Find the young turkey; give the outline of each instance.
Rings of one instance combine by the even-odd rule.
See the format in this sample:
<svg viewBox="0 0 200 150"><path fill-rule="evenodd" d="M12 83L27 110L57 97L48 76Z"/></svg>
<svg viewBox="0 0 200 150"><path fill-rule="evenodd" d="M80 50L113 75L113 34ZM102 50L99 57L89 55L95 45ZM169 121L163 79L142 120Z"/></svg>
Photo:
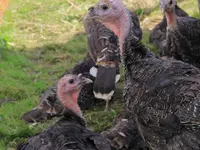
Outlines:
<svg viewBox="0 0 200 150"><path fill-rule="evenodd" d="M179 60L189 63L197 67L200 67L200 20L187 16L181 17L176 15L175 11L176 1L177 0L160 0L160 6L165 15L167 23L167 32L166 39L161 43L160 50L159 49L161 56L163 56L172 57Z"/></svg>
<svg viewBox="0 0 200 150"><path fill-rule="evenodd" d="M98 68L95 74L96 80L95 78L94 87L94 94L96 98L103 99L106 101L106 106L105 110L107 110L108 106L108 101L111 99L115 89L115 85L118 80L119 80L120 76L119 68L120 60L118 41L118 40L117 36L104 25L104 24L97 20L93 19L89 20L84 20L84 25L86 32L88 36L88 48L90 55L96 63L98 67ZM139 21L135 23L138 28L136 35L140 40L142 37L142 32L139 25ZM134 13L130 12L132 18L137 19L137 17ZM84 17L86 18L90 15L89 11L88 14Z"/></svg>
<svg viewBox="0 0 200 150"><path fill-rule="evenodd" d="M132 123L133 129L138 129L132 131L132 135L138 136L138 131L142 138L148 145L151 149L158 150L196 150L200 149L200 92L199 94L200 86L200 70L192 65L176 60L163 60L158 58L145 47L135 36L135 24L125 6L121 0L100 0L95 7L90 8L92 15L87 19L94 18L99 19L118 36L120 45L120 53L123 60L125 72L125 80L124 97L126 105L126 111L129 117L128 118ZM129 134L125 133L120 134L114 134L116 140L119 135L118 141L112 141L119 143L123 148L123 141L129 140ZM124 136L125 140L120 137L124 134ZM133 140L132 143L138 142ZM125 132L127 127L125 126Z"/></svg>
<svg viewBox="0 0 200 150"><path fill-rule="evenodd" d="M109 150L111 149L108 141L99 134L95 133L90 130L86 128L86 124L83 116L77 101L78 96L83 85L93 82L90 79L82 77L81 75L74 75L68 74L63 77L59 80L58 87L58 96L62 103L66 109L65 113L63 118L57 122L57 123L45 130L41 133L30 138L27 143L18 146L17 150L75 150Z"/></svg>
<svg viewBox="0 0 200 150"><path fill-rule="evenodd" d="M115 83L119 81L120 75L119 65L120 63L119 51L118 40L117 36L113 35L115 34L107 28L100 22L96 20L90 20L88 21L84 21L84 25L86 33L87 33L88 41L88 50L91 57L92 57L94 62L96 62L96 66L90 69L90 74L92 74L95 78L93 90L94 94L96 98L105 100L106 104L105 111L107 111L108 107L108 103L111 99L113 96L115 89ZM87 13L85 17L87 17L88 14Z"/></svg>
<svg viewBox="0 0 200 150"><path fill-rule="evenodd" d="M35 108L28 112L24 114L21 118L23 120L27 123L39 122L44 121L53 117L58 116L62 116L62 113L64 108L62 104L59 100L57 96L57 83L55 83L55 84L47 89L41 96L39 104ZM91 83L83 86L79 95L78 102L81 109L82 110L88 109L89 108L93 105L96 100L93 94L93 83ZM89 74L90 70L95 64L93 60L91 58L87 57L82 61L78 63L75 67L68 71L63 75L61 77L68 74L73 74L77 75L81 73L84 75L82 76L89 78L94 81L94 77L91 77L93 76Z"/></svg>
<svg viewBox="0 0 200 150"><path fill-rule="evenodd" d="M150 35L149 39L150 43L154 44L156 47L156 48L160 49L159 48L162 42L166 39L167 25L167 21L165 16L164 14L162 21L155 26L150 33ZM174 10L176 15L182 17L188 16L188 14L177 5L175 5L175 10Z"/></svg>

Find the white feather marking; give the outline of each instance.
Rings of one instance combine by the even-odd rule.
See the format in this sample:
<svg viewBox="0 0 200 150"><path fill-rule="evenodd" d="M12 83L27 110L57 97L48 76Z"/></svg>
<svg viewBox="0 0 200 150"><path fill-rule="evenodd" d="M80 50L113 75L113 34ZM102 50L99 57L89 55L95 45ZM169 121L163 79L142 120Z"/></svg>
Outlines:
<svg viewBox="0 0 200 150"><path fill-rule="evenodd" d="M194 109L193 116L196 117L196 115L197 109L195 104Z"/></svg>
<svg viewBox="0 0 200 150"><path fill-rule="evenodd" d="M109 48L105 48L100 52L103 52L107 50Z"/></svg>
<svg viewBox="0 0 200 150"><path fill-rule="evenodd" d="M105 54L103 57L99 58L97 58L97 62L101 62L102 60L106 58Z"/></svg>
<svg viewBox="0 0 200 150"><path fill-rule="evenodd" d="M118 134L124 137L126 137L126 135L122 132L118 132Z"/></svg>
<svg viewBox="0 0 200 150"><path fill-rule="evenodd" d="M89 74L90 72L90 76L91 74L94 78L95 77L97 76L97 72L99 70L95 67L92 67L90 70Z"/></svg>
<svg viewBox="0 0 200 150"><path fill-rule="evenodd" d="M122 122L128 122L128 119L122 119Z"/></svg>
<svg viewBox="0 0 200 150"><path fill-rule="evenodd" d="M95 97L99 99L110 100L112 97L114 93L113 89L110 93L105 94L93 92Z"/></svg>
<svg viewBox="0 0 200 150"><path fill-rule="evenodd" d="M29 124L29 128L32 128L38 124L39 123L36 122Z"/></svg>
<svg viewBox="0 0 200 150"><path fill-rule="evenodd" d="M115 83L117 83L120 79L120 74L117 74L115 79Z"/></svg>

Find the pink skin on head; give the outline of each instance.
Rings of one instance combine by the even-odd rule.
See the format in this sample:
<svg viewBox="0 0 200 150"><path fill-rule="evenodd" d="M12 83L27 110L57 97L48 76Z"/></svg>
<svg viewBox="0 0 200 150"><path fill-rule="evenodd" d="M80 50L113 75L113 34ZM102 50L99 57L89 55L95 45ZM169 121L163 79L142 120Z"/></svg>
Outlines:
<svg viewBox="0 0 200 150"><path fill-rule="evenodd" d="M79 96L80 90L77 91L73 93L72 92L72 97L73 101L77 103L78 102L78 98Z"/></svg>
<svg viewBox="0 0 200 150"><path fill-rule="evenodd" d="M167 22L167 27L170 28L175 27L177 24L175 11L176 7L175 9L176 5L176 0L160 0L160 5L162 12L164 12Z"/></svg>
<svg viewBox="0 0 200 150"><path fill-rule="evenodd" d="M69 75L63 77L59 80L57 93L60 100L64 106L66 108L72 111L78 115L78 116L82 117L82 113L79 106L77 102L78 101L78 97L81 89L80 89L76 83L77 82L79 81L74 81L74 84L70 84L69 81L69 80L74 77L70 77Z"/></svg>
<svg viewBox="0 0 200 150"><path fill-rule="evenodd" d="M127 35L129 31L130 25L130 17L125 6L124 5L121 0L104 0L104 4L105 3L114 8L115 7L118 11L117 10L115 15L114 17L113 13L111 17L109 11L106 15L103 11L104 10L98 10L97 13L98 11L97 15L102 16L103 16L103 18L102 20L106 27L110 29L112 31L118 36L120 45L120 53L122 56L123 52L123 46L124 40ZM97 9L99 8L94 8Z"/></svg>
<svg viewBox="0 0 200 150"><path fill-rule="evenodd" d="M167 24L169 28L174 27L177 25L176 16L175 12L173 11L166 11L165 14L167 20Z"/></svg>

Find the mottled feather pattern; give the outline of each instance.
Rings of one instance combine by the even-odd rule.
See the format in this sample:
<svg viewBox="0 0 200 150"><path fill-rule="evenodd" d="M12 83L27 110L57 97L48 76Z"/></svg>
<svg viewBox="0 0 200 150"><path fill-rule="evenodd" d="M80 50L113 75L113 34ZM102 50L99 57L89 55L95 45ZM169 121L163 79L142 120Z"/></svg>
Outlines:
<svg viewBox="0 0 200 150"><path fill-rule="evenodd" d="M64 117L52 126L48 128L40 134L36 135L28 140L28 142L22 146L19 147L18 150L64 150L68 149L75 150L110 150L110 146L107 140L103 138L100 134L92 132L83 125L78 122L75 118L71 117Z"/></svg>
<svg viewBox="0 0 200 150"><path fill-rule="evenodd" d="M199 43L200 39L199 35L198 26L194 27L192 25L188 25L187 22L189 20L184 20L184 18L180 18L182 17L178 18L178 26L174 28L170 29L167 30L167 36L165 41L161 47L160 46L161 56L168 56L173 57L179 60L181 60L185 62L190 63L197 67L200 67L200 45ZM185 26L190 26L190 28L189 29L185 29ZM200 28L200 24L199 25L199 30ZM198 21L199 23L200 23L200 21Z"/></svg>
<svg viewBox="0 0 200 150"><path fill-rule="evenodd" d="M48 88L41 96L40 101L37 107L30 111L24 114L21 118L22 119L26 122L28 123L45 121L46 120L56 116L61 116L64 108L57 96L57 83L55 83L55 84ZM83 87L79 95L78 102L81 109L84 110L89 108L93 105L95 98L93 92L93 84L91 83L92 84L88 84ZM89 73L89 71L95 64L92 58L88 57L86 57L83 61L79 62L75 67L63 74L60 78L65 75L69 73L79 75L77 74L82 73L83 76L89 78L94 81L94 77L92 77Z"/></svg>
<svg viewBox="0 0 200 150"><path fill-rule="evenodd" d="M148 147L143 140L138 132L137 128L135 124L134 120L131 119L128 113L124 112L123 112L118 116L116 117L111 128L103 132L102 131L102 135L109 139L111 146L116 149L125 150L148 150Z"/></svg>
<svg viewBox="0 0 200 150"><path fill-rule="evenodd" d="M84 23L85 29L88 35L88 49L91 56L96 63L99 56L100 58L104 56L108 57L107 59L104 59L104 61L108 61L112 61L113 58L111 56L111 60L108 59L109 57L110 54L116 57L114 61L119 60L119 54L118 39L114 33L107 28L99 21L93 19L85 22Z"/></svg>
<svg viewBox="0 0 200 150"><path fill-rule="evenodd" d="M149 52L147 48L135 39L133 26L131 24L131 30L126 38L123 46L124 52L123 58L125 70L125 82L124 97L126 105L126 109L134 121L141 136L148 144L153 149L171 150L184 149L200 149L200 132L199 134L200 126L200 116L198 113L200 109L199 105L200 101L200 95L199 91L200 87L200 70L192 65L174 59L168 60L163 60L156 58L156 56Z"/></svg>
<svg viewBox="0 0 200 150"><path fill-rule="evenodd" d="M159 23L154 27L150 33L150 35L149 39L150 43L154 44L157 48L160 48L161 43L166 39L167 23L165 15L164 14L163 18L160 23ZM175 11L176 15L181 17L188 16L188 14L177 5L175 7Z"/></svg>
<svg viewBox="0 0 200 150"><path fill-rule="evenodd" d="M176 19L177 25L174 27L167 28L167 33L166 38L159 48L159 49L161 56L164 56L173 57L176 59L181 60L185 62L189 63L199 68L200 66L200 20L187 16L182 17L176 16Z"/></svg>
<svg viewBox="0 0 200 150"><path fill-rule="evenodd" d="M167 62L158 60L154 57L147 60L145 58L143 63L141 62L133 68L128 69L131 70L131 74L126 74L130 81L132 81L132 85L128 89L125 94L125 99L127 100L128 108L128 112L133 111L134 113L133 118L139 117L137 123L141 130L140 132L148 143L157 142L154 147L161 147L158 145L168 143L167 138L172 138L176 135L177 129L176 132L170 133L168 128L162 127L159 124L160 119L163 119L170 115L174 114L178 116L182 124L180 125L184 125L184 122L191 122L193 118L199 122L193 123L195 126L200 124L199 120L199 116L195 115L198 107L196 107L197 102L194 100L196 91L190 89L191 85L197 84L198 88L200 87L200 84L193 81L187 80L179 80L172 77L185 77L192 76L199 73L199 70L190 65L180 62L179 61L180 65L177 65L177 62ZM187 132L187 128L183 128L177 135L181 133ZM154 71L154 74L149 75L152 70ZM138 72L142 72L143 75L138 75ZM199 95L197 101L200 101ZM190 119L186 119L187 115ZM186 85L185 89L182 88ZM189 110L186 113L185 110ZM191 67L188 69L189 65ZM154 64L151 62L155 62ZM169 137L167 136L172 135Z"/></svg>

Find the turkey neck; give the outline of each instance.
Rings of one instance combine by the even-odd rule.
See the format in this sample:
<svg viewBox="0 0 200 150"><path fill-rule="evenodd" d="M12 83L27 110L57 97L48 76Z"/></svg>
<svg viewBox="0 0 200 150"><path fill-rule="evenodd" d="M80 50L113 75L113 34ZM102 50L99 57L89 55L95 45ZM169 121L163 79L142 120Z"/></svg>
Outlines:
<svg viewBox="0 0 200 150"><path fill-rule="evenodd" d="M165 14L167 22L167 28L173 28L177 26L177 23L175 11L174 9L170 11L166 11Z"/></svg>
<svg viewBox="0 0 200 150"><path fill-rule="evenodd" d="M130 75L132 79L138 79L137 75L136 74L141 68L142 70L141 61L145 58L147 58L150 54L150 52L148 50L140 41L136 36L134 36L136 33L133 22L130 16L129 12L126 11L124 15L128 17L125 22L125 20L120 23L123 23L120 30L122 31L124 30L119 37L120 43L120 49L125 69L126 74ZM122 19L125 18L124 16ZM128 24L130 25L127 25Z"/></svg>
<svg viewBox="0 0 200 150"><path fill-rule="evenodd" d="M86 127L86 123L84 118L79 116L69 109L64 109L63 114L64 117L60 120L64 120L71 123L80 124L82 126Z"/></svg>
<svg viewBox="0 0 200 150"><path fill-rule="evenodd" d="M83 118L83 116L79 106L76 99L75 101L73 98L73 92L72 94L68 94L64 95L63 94L59 94L59 97L61 101L65 108L66 108L72 112L74 112L72 113L78 117Z"/></svg>

